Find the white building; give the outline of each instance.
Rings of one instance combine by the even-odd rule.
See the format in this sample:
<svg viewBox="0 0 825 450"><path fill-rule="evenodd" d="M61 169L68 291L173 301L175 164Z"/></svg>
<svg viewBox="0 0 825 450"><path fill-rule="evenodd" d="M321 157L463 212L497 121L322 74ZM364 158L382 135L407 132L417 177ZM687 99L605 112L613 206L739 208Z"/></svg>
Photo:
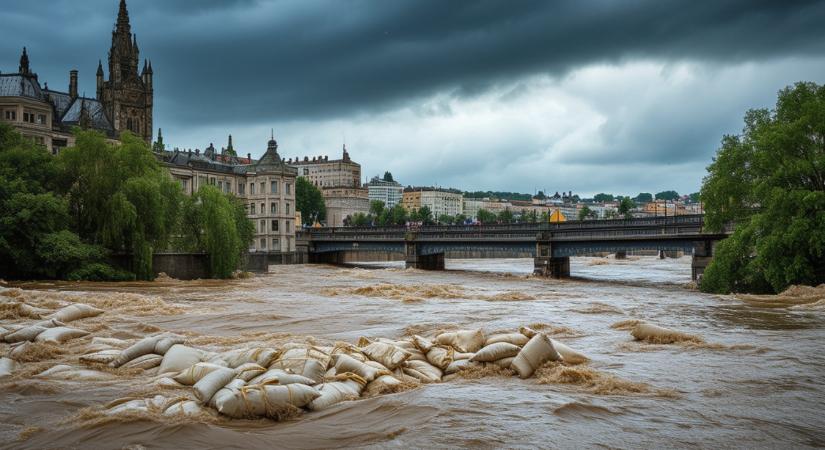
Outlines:
<svg viewBox="0 0 825 450"><path fill-rule="evenodd" d="M442 215L456 216L463 213L463 194L458 191L453 190L429 188L410 188L402 194L402 205L410 212L419 209L424 206L427 206L433 214L433 218L437 218Z"/></svg>
<svg viewBox="0 0 825 450"><path fill-rule="evenodd" d="M400 183L393 181L386 181L375 175L367 185L370 203L375 200L382 201L386 208L391 208L402 201L403 192L403 188Z"/></svg>

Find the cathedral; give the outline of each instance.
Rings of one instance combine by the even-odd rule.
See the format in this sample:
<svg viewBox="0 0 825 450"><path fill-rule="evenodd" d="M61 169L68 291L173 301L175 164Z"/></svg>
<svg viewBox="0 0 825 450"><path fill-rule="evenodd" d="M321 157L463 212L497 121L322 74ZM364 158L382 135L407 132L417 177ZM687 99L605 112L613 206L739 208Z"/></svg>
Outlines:
<svg viewBox="0 0 825 450"><path fill-rule="evenodd" d="M108 56L108 81L105 76L102 60L98 65L96 75L96 94L94 99L78 94L78 70L70 70L68 92L50 89L47 84L41 85L36 74L31 70L28 52L24 46L17 73L0 73L0 120L11 124L24 135L45 146L55 153L67 146L73 145L72 127L98 130L112 140L118 140L122 132L129 131L151 144L153 124L153 71L151 63L145 59L141 70L137 38L132 34L126 1L120 0L118 15L112 35L112 41Z"/></svg>

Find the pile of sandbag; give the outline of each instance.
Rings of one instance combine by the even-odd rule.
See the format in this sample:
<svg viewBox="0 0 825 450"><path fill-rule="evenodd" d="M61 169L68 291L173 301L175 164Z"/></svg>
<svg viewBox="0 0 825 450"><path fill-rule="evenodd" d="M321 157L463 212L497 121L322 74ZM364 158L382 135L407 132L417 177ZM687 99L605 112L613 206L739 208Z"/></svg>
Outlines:
<svg viewBox="0 0 825 450"><path fill-rule="evenodd" d="M8 355L12 359L18 359L21 355L25 354L31 343L62 344L71 340L87 336L91 333L84 330L68 326L65 323L102 314L103 310L84 304L71 304L53 312L45 309L32 307L24 303L14 303L27 317L40 318L44 316L49 318L25 325L11 324L0 326L0 340L10 344L11 348Z"/></svg>

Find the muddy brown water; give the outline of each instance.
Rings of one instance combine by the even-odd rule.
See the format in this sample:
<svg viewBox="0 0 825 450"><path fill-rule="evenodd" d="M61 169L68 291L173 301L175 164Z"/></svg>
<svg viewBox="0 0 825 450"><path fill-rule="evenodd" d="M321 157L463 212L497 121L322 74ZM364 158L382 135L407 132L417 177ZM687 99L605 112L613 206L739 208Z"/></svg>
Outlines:
<svg viewBox="0 0 825 450"><path fill-rule="evenodd" d="M153 394L147 376L133 375L106 382L53 381L17 378L0 382L0 447L7 448L260 448L396 447L400 448L603 447L815 447L825 445L825 331L825 301L780 303L701 294L690 288L690 259L639 258L622 261L575 257L570 268L576 279L560 281L529 277L533 260L447 260L447 272L406 271L394 264L370 264L361 269L323 266L271 266L271 273L246 280L136 283L22 283L20 296L45 303L68 299L107 307L104 315L71 323L80 328L95 329L94 335L134 339L158 330L183 333L199 346L219 350L255 341L356 341L360 337L401 337L411 331L424 332L453 327L482 327L485 331L514 330L522 325L544 323L557 333L553 337L590 356L588 366L563 379L546 380L491 377L425 385L410 391L344 403L328 410L285 421L195 421L154 419L90 420L77 412L95 410L111 401L134 393ZM645 320L700 336L707 345L658 345L633 342L627 330L610 327L619 321ZM598 384L601 378L646 387L641 392ZM25 365L49 367L73 355ZM28 323L31 319L6 319L1 323ZM602 377L595 381L587 377L590 369Z"/></svg>

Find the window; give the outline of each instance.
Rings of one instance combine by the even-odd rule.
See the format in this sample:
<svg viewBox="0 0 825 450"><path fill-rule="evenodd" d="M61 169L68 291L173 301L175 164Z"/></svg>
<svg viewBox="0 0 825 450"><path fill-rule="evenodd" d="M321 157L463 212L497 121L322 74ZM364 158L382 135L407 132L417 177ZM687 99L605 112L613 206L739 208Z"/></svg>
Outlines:
<svg viewBox="0 0 825 450"><path fill-rule="evenodd" d="M260 203L260 212L261 214L265 214L265 203Z"/></svg>
<svg viewBox="0 0 825 450"><path fill-rule="evenodd" d="M290 214L290 203L287 202L285 205L285 214Z"/></svg>
<svg viewBox="0 0 825 450"><path fill-rule="evenodd" d="M231 185L229 181L226 181L224 185L224 192L226 193L230 193L231 191Z"/></svg>
<svg viewBox="0 0 825 450"><path fill-rule="evenodd" d="M267 239L264 238L260 239L260 249L266 249L266 240Z"/></svg>
<svg viewBox="0 0 825 450"><path fill-rule="evenodd" d="M255 203L250 203L250 213L251 215L255 215L256 214Z"/></svg>
<svg viewBox="0 0 825 450"><path fill-rule="evenodd" d="M46 115L44 114L38 114L37 117L37 123L43 125L47 124L46 123Z"/></svg>
<svg viewBox="0 0 825 450"><path fill-rule="evenodd" d="M183 191L186 193L188 192L188 180L184 179L183 179L181 180L180 180Z"/></svg>
<svg viewBox="0 0 825 450"><path fill-rule="evenodd" d="M223 190L223 183L222 181L218 181L218 188L219 190Z"/></svg>
<svg viewBox="0 0 825 450"><path fill-rule="evenodd" d="M264 220L260 220L259 233L266 233L266 221Z"/></svg>
<svg viewBox="0 0 825 450"><path fill-rule="evenodd" d="M275 219L271 220L271 231L274 232L275 232L279 231L278 220L273 220Z"/></svg>
<svg viewBox="0 0 825 450"><path fill-rule="evenodd" d="M261 194L265 193L265 182L260 182L260 192Z"/></svg>
<svg viewBox="0 0 825 450"><path fill-rule="evenodd" d="M245 183L239 183L238 186L238 194L240 195L244 195L245 193Z"/></svg>
<svg viewBox="0 0 825 450"><path fill-rule="evenodd" d="M309 170L308 168L304 168L303 171L303 173L305 176L309 175Z"/></svg>
<svg viewBox="0 0 825 450"><path fill-rule="evenodd" d="M286 231L287 233L291 233L291 223L290 221L286 221L285 223L286 227Z"/></svg>
<svg viewBox="0 0 825 450"><path fill-rule="evenodd" d="M272 202L270 205L270 210L271 214L277 214L278 212L278 205L276 202Z"/></svg>
<svg viewBox="0 0 825 450"><path fill-rule="evenodd" d="M271 184L271 193L273 194L277 194L278 192L278 182L276 181L271 181L270 186Z"/></svg>
<svg viewBox="0 0 825 450"><path fill-rule="evenodd" d="M255 194L255 185L254 183L250 183L250 194L253 195Z"/></svg>
<svg viewBox="0 0 825 450"><path fill-rule="evenodd" d="M216 180L213 176L213 178L209 178L211 179L209 180L211 185L215 185L216 184Z"/></svg>
<svg viewBox="0 0 825 450"><path fill-rule="evenodd" d="M5 113L5 119L11 121L16 121L16 111L14 110L6 110Z"/></svg>
<svg viewBox="0 0 825 450"><path fill-rule="evenodd" d="M285 186L285 194L290 195L291 193L291 185L290 183L286 183Z"/></svg>
<svg viewBox="0 0 825 450"><path fill-rule="evenodd" d="M207 184L207 180L206 176L199 176L198 181L198 188Z"/></svg>

